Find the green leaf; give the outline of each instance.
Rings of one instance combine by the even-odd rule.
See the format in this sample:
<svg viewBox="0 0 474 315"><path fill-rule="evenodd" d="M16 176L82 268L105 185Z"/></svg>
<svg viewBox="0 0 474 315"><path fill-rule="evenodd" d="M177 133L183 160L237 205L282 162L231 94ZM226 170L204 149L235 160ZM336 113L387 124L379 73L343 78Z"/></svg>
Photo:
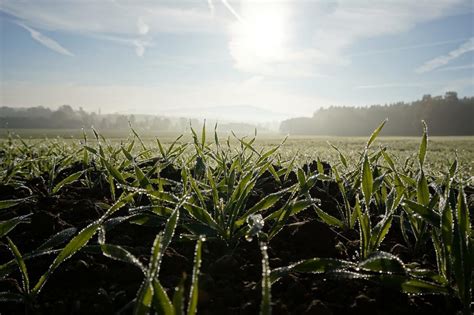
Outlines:
<svg viewBox="0 0 474 315"><path fill-rule="evenodd" d="M457 202L457 208L454 216L453 217L454 221L453 234L453 264L454 276L459 296L464 306L464 309L469 309L471 301L472 287L471 289L472 273L472 263L471 259L472 255L469 251L473 249L470 244L470 228L469 213L466 202L465 196L462 187L458 193Z"/></svg>
<svg viewBox="0 0 474 315"><path fill-rule="evenodd" d="M411 294L448 294L449 292L447 288L438 284L429 282L419 279L411 279L402 283L402 288L403 292Z"/></svg>
<svg viewBox="0 0 474 315"><path fill-rule="evenodd" d="M280 278L291 273L324 273L338 271L357 266L355 263L348 261L331 258L313 258L311 259L303 260L285 267L278 268L271 270L271 279L272 283L276 282Z"/></svg>
<svg viewBox="0 0 474 315"><path fill-rule="evenodd" d="M47 250L49 250L53 248L66 242L67 241L76 234L77 230L75 227L71 227L63 230L57 233L44 242L44 243L37 248L36 251Z"/></svg>
<svg viewBox="0 0 474 315"><path fill-rule="evenodd" d="M364 196L366 208L368 209L372 195L373 183L373 176L368 157L367 152L364 155L364 157L363 164L361 173L362 175L361 183L362 187L362 192Z"/></svg>
<svg viewBox="0 0 474 315"><path fill-rule="evenodd" d="M19 224L22 223L29 223L28 217L31 215L23 215L25 216L20 216L4 221L0 221L0 238L1 238L5 236Z"/></svg>
<svg viewBox="0 0 474 315"><path fill-rule="evenodd" d="M123 184L127 184L122 174L112 165L108 162L105 158L101 157L101 160L104 164L106 168L109 173L118 183Z"/></svg>
<svg viewBox="0 0 474 315"><path fill-rule="evenodd" d="M289 191L287 190L289 189L285 189L268 195L258 202L248 210L245 213L236 223L237 226L240 226L245 223L245 221L249 216L258 212L266 210L273 206L273 205L281 199L282 195Z"/></svg>
<svg viewBox="0 0 474 315"><path fill-rule="evenodd" d="M303 187L305 185L306 181L306 177L304 172L300 167L297 171L297 177L300 187Z"/></svg>
<svg viewBox="0 0 474 315"><path fill-rule="evenodd" d="M426 121L422 121L423 127L423 131L422 140L420 144L418 156L420 167L421 169L423 166L426 154L427 148L427 126L425 122Z"/></svg>
<svg viewBox="0 0 474 315"><path fill-rule="evenodd" d="M440 219L441 221L440 215L435 212L431 209L419 203L406 199L403 203L420 217L430 224L436 227L440 226Z"/></svg>
<svg viewBox="0 0 474 315"><path fill-rule="evenodd" d="M175 315L176 313L172 303L171 302L165 290L162 286L158 279L155 278L152 283L154 291L153 299L155 300L155 307L157 310L158 314L171 315Z"/></svg>
<svg viewBox="0 0 474 315"><path fill-rule="evenodd" d="M55 194L64 186L72 183L76 181L83 175L84 171L80 171L75 173L74 173L64 179L54 186L52 193Z"/></svg>
<svg viewBox="0 0 474 315"><path fill-rule="evenodd" d="M202 223L203 223L216 230L219 230L219 226L209 213L203 208L196 205L192 203L185 203L183 206L187 211L190 215Z"/></svg>
<svg viewBox="0 0 474 315"><path fill-rule="evenodd" d="M202 149L204 149L206 141L206 120L204 120L203 127L202 126L201 141Z"/></svg>
<svg viewBox="0 0 474 315"><path fill-rule="evenodd" d="M192 315L196 314L197 310L198 298L198 293L199 291L198 286L200 270L202 258L201 257L201 252L203 237L199 237L196 244L194 262L192 279L191 280L190 296L189 299L187 313L188 315Z"/></svg>
<svg viewBox="0 0 474 315"><path fill-rule="evenodd" d="M405 267L402 261L396 256L386 252L377 252L372 254L366 259L359 263L358 267L367 271L376 272L404 274L406 273Z"/></svg>
<svg viewBox="0 0 474 315"><path fill-rule="evenodd" d="M141 188L147 189L151 187L151 184L149 180L146 175L145 175L141 169L141 168L136 165L134 167L136 177L137 177L139 184Z"/></svg>
<svg viewBox="0 0 474 315"><path fill-rule="evenodd" d="M340 220L334 217L323 211L323 210L316 206L314 206L314 208L320 219L324 222L329 225L334 226L341 228L345 227L344 226L344 223Z"/></svg>
<svg viewBox="0 0 474 315"><path fill-rule="evenodd" d="M394 171L395 171L395 164L393 160L388 153L385 152L385 150L382 150L381 152L384 159L390 167L391 170Z"/></svg>
<svg viewBox="0 0 474 315"><path fill-rule="evenodd" d="M424 174L423 170L422 170L418 178L417 185L417 202L425 206L429 205L430 199L430 195L427 180Z"/></svg>
<svg viewBox="0 0 474 315"><path fill-rule="evenodd" d="M359 216L358 218L359 224L360 238L360 242L361 254L363 258L367 257L369 253L370 248L371 230L370 220L369 216L367 212L362 213L361 211L358 211Z"/></svg>
<svg viewBox="0 0 474 315"><path fill-rule="evenodd" d="M51 265L46 273L42 275L33 289L32 292L36 294L40 292L44 285L46 281L49 277L62 263L73 255L88 243L88 242L96 233L100 226L100 222L94 222L85 228L66 245L55 259Z"/></svg>
<svg viewBox="0 0 474 315"><path fill-rule="evenodd" d="M153 287L151 283L145 279L142 283L142 284L139 290L136 298L134 311L134 315L148 315L150 310L153 299Z"/></svg>
<svg viewBox="0 0 474 315"><path fill-rule="evenodd" d="M108 244L101 244L100 246L103 254L107 257L116 260L131 264L137 267L144 272L145 272L145 268L141 263L135 256L125 249L118 245Z"/></svg>
<svg viewBox="0 0 474 315"><path fill-rule="evenodd" d="M373 251L378 249L378 248L387 234L391 226L392 222L392 213L388 213L382 220L378 222L374 228L372 229L370 242L370 246Z"/></svg>
<svg viewBox="0 0 474 315"><path fill-rule="evenodd" d="M25 198L21 199L16 199L4 200L0 200L0 209L5 209L10 208L19 204L27 200L29 198Z"/></svg>
<svg viewBox="0 0 474 315"><path fill-rule="evenodd" d="M162 247L163 247L162 251L164 252L170 243L175 231L179 217L179 210L181 206L180 202L175 208L173 212L166 222L164 233L162 240Z"/></svg>
<svg viewBox="0 0 474 315"><path fill-rule="evenodd" d="M339 159L340 159L342 164L347 168L348 166L347 160L346 158L336 146L328 142L329 145L339 153Z"/></svg>
<svg viewBox="0 0 474 315"><path fill-rule="evenodd" d="M158 270L161 260L162 254L164 251L161 246L162 244L162 235L160 232L155 238L153 245L151 249L151 255L149 264L146 276L139 289L137 295L135 303L134 314L139 315L144 314L148 314L153 300L154 294L153 281L156 275L159 271Z"/></svg>
<svg viewBox="0 0 474 315"><path fill-rule="evenodd" d="M14 256L22 276L22 280L23 288L24 293L29 294L30 292L30 287L29 278L26 265L22 256L20 252L16 246L12 241L11 239L7 237L8 244L11 252L12 252Z"/></svg>
<svg viewBox="0 0 474 315"><path fill-rule="evenodd" d="M366 148L369 148L372 143L373 143L384 126L385 124L388 120L388 118L387 118L374 130L369 139L366 145Z"/></svg>
<svg viewBox="0 0 474 315"><path fill-rule="evenodd" d="M184 290L184 285L186 278L186 274L183 274L183 276L180 281L174 292L172 301L173 307L175 311L175 314L178 315L184 314L184 294L185 288Z"/></svg>

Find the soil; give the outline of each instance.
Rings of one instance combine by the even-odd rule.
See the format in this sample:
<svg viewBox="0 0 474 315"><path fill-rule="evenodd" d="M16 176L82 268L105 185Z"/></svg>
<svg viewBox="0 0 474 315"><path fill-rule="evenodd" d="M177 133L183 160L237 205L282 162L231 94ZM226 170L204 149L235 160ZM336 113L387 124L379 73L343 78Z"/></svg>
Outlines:
<svg viewBox="0 0 474 315"><path fill-rule="evenodd" d="M0 314L94 314L133 313L133 301L143 279L143 273L134 266L108 258L93 251L97 241L96 236L85 248L60 266L50 278L36 300L28 307L22 304L0 302ZM331 278L314 274L294 274L283 278L272 286L272 307L275 314L454 314L460 307L459 302L448 296L410 296L366 280L353 280ZM100 217L105 212L97 203L111 203L111 195L106 182L98 172L93 177L94 187L86 188L77 183L64 187L57 196L48 196L46 187L47 175L24 183L35 195L34 200L0 212L0 221L20 215L31 214L29 223L23 223L10 232L9 236L23 254L32 252L53 235L66 229L74 228L78 231ZM260 305L261 293L261 254L257 239L250 242L244 240L232 247L219 240L208 240L203 246L201 274L199 280L198 314L258 314ZM319 222L314 212L307 210L294 217L269 244L270 268L276 268L304 259L316 257L332 257L351 260L357 254L359 234L353 231L342 234ZM165 254L159 277L162 284L171 294L185 274L188 288L192 270L195 242L175 237ZM130 223L120 223L106 233L107 243L121 245L146 264L153 241L162 226L142 226ZM336 204L342 201L335 183L323 184L319 182L311 191L312 197L321 199L321 208L336 216ZM432 257L416 257L402 250L404 242L398 230L398 225L394 224L384 244L386 251L396 251L403 258L418 261L435 269L437 264ZM282 185L278 184L269 173L265 173L255 186L253 199L249 200L250 206L264 196L296 182L296 176L293 172ZM55 254L37 257L26 261L30 280L33 286L55 258ZM0 281L0 292L19 292L21 274L16 270ZM0 185L0 199L11 199L27 197L29 193L27 189ZM0 246L0 265L14 258L4 241ZM180 181L180 170L170 166L162 171L161 176ZM82 168L79 164L59 174L63 178ZM124 207L113 216L128 215L128 209ZM316 172L316 163L305 166L308 171ZM325 172L330 170L325 163ZM178 230L176 236L183 232Z"/></svg>

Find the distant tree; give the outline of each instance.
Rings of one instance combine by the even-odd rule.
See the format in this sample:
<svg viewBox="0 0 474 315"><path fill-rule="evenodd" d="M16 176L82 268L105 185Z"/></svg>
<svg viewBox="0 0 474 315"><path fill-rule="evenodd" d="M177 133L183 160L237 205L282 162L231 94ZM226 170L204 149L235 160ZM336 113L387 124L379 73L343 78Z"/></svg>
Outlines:
<svg viewBox="0 0 474 315"><path fill-rule="evenodd" d="M474 114L474 97L459 99L456 92L446 92L445 97L424 95L421 100L410 103L397 103L389 105L373 105L369 107L336 107L322 108L315 112L311 118L296 118L283 121L280 126L280 132L295 134L319 135L358 136L364 136L370 134L371 130L385 118L389 118L389 122L383 130L383 134L405 136L420 134L420 121L425 120L428 124L431 135L474 135L474 125L472 121Z"/></svg>

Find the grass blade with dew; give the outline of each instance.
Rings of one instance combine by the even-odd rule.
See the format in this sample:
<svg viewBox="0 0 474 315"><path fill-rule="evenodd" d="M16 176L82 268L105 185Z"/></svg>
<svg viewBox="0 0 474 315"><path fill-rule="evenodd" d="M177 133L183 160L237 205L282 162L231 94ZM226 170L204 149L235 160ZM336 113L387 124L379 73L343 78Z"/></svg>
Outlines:
<svg viewBox="0 0 474 315"><path fill-rule="evenodd" d="M14 218L4 221L0 221L0 238L4 237L18 225L21 223L29 223L30 221L29 219L30 215L24 215L22 216L14 217Z"/></svg>
<svg viewBox="0 0 474 315"><path fill-rule="evenodd" d="M68 243L61 251L55 259L48 269L40 278L34 287L31 293L37 294L40 292L47 280L50 276L62 263L68 259L88 243L90 239L94 236L99 229L105 219L113 213L125 205L126 201L127 201L135 194L130 194L124 196L107 210L105 214L98 220L92 223L85 228Z"/></svg>
<svg viewBox="0 0 474 315"><path fill-rule="evenodd" d="M388 118L387 118L374 130L366 144L366 149L368 149L372 143L373 143L384 126L388 120Z"/></svg>
<svg viewBox="0 0 474 315"><path fill-rule="evenodd" d="M29 278L26 265L22 256L20 252L17 247L9 237L7 237L7 240L10 251L12 252L14 256L22 276L22 280L23 292L27 294L31 293L30 292L30 285Z"/></svg>
<svg viewBox="0 0 474 315"><path fill-rule="evenodd" d="M20 199L16 199L4 200L0 200L0 210L7 209L13 207L22 203L30 199L31 198L24 198Z"/></svg>
<svg viewBox="0 0 474 315"><path fill-rule="evenodd" d="M262 293L260 309L260 315L271 315L272 311L271 302L271 284L272 286L271 277L271 272L269 264L269 258L267 250L268 248L266 241L260 241L259 243L262 256L262 283L261 285L262 289Z"/></svg>
<svg viewBox="0 0 474 315"><path fill-rule="evenodd" d="M64 179L54 186L53 191L52 189L52 194L54 194L58 193L60 189L61 189L66 185L70 184L76 181L83 175L85 171L80 171L70 175Z"/></svg>
<svg viewBox="0 0 474 315"><path fill-rule="evenodd" d="M197 241L195 251L193 271L191 282L190 294L188 304L187 315L194 315L197 311L198 297L199 287L198 289L200 269L202 260L201 254L202 250L202 244L205 239L203 236L200 236Z"/></svg>

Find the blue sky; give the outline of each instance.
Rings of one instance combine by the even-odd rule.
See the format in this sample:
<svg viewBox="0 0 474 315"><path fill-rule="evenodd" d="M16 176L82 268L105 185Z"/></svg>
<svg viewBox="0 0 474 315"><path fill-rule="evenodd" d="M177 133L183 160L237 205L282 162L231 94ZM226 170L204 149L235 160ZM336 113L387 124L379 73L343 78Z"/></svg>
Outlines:
<svg viewBox="0 0 474 315"><path fill-rule="evenodd" d="M261 120L312 114L317 108L332 105L366 105L419 99L424 94L440 95L449 90L455 90L462 96L474 96L474 6L472 0L388 1L349 0L345 1L206 0L172 1L80 1L2 0L0 4L1 60L0 68L1 92L0 106L46 106L55 107L66 104L92 111L175 115L212 116L218 107L227 119L254 106Z"/></svg>

